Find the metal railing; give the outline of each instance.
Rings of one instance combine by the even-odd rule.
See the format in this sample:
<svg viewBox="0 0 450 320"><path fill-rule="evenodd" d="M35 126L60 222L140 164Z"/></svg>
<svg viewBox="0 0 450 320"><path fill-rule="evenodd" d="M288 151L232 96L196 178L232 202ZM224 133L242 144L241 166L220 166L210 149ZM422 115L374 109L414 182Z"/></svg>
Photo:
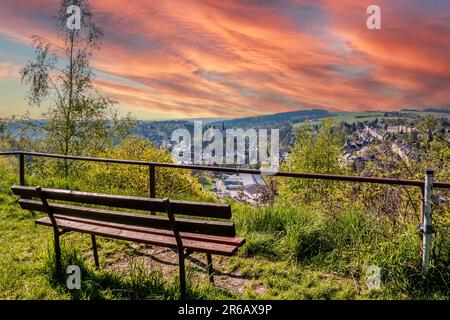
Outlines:
<svg viewBox="0 0 450 320"><path fill-rule="evenodd" d="M420 230L422 234L423 243L422 246L422 264L424 272L428 271L430 259L431 237L433 231L432 218L432 201L433 189L439 188L444 189L450 189L450 183L446 182L433 182L433 171L427 170L424 180L412 180L388 178L337 175L325 174L288 172L279 171L270 176L281 177L348 182L407 186L420 187L422 191L422 209ZM12 151L10 152L0 152L0 156L19 156L19 180L21 185L26 185L25 174L25 156L34 157L51 158L82 161L108 163L143 166L147 166L149 170L149 195L151 199L156 197L156 167L203 171L229 173L262 174L262 170L211 166L177 164L117 159L73 156L33 152Z"/></svg>

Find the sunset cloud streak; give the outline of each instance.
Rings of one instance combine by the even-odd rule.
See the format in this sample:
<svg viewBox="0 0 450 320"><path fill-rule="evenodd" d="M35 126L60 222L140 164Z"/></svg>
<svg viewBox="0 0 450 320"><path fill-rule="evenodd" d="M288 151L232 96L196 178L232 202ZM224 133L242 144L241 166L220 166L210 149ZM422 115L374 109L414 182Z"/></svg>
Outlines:
<svg viewBox="0 0 450 320"><path fill-rule="evenodd" d="M102 74L114 76L114 80L99 76L96 83L104 93L119 101L121 106L141 112L147 110L171 117L235 117L313 108L354 111L367 110L392 110L408 107L450 107L450 43L448 36L450 29L450 6L447 1L435 0L426 2L417 0L377 1L382 9L382 30L373 31L366 29L366 8L374 1L290 0L281 1L195 0L166 0L157 3L137 0L127 1L96 0L93 4L98 24L105 30L105 42L92 64ZM3 0L0 6L0 37L28 45L32 34L36 33L57 41L51 18L55 11L55 0L27 0L28 7L11 0Z"/></svg>

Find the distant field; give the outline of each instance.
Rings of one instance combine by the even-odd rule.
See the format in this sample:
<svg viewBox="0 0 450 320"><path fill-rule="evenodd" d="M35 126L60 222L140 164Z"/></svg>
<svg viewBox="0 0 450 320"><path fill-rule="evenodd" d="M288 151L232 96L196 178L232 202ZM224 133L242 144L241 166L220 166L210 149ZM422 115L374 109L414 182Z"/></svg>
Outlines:
<svg viewBox="0 0 450 320"><path fill-rule="evenodd" d="M348 123L359 122L372 121L376 119L396 119L399 117L384 117L385 112L338 112L333 114L330 118L334 119L339 122L344 122ZM450 119L450 113L429 112L409 111L403 111L399 113L404 117L408 117L415 118L416 116L425 117L431 116L439 118L445 117ZM320 124L325 118L314 120L308 122L313 125ZM306 122L295 123L293 127L299 127L303 126Z"/></svg>
<svg viewBox="0 0 450 320"><path fill-rule="evenodd" d="M348 123L358 122L371 121L377 119L375 118L379 118L379 119L384 117L384 113L382 112L342 112L340 113L335 113L337 114L331 118L333 118L340 122L350 122Z"/></svg>
<svg viewBox="0 0 450 320"><path fill-rule="evenodd" d="M432 116L435 117L442 118L442 117L450 119L450 113L429 112L420 112L409 111L405 112L402 112L402 114L406 114L417 115L424 117Z"/></svg>

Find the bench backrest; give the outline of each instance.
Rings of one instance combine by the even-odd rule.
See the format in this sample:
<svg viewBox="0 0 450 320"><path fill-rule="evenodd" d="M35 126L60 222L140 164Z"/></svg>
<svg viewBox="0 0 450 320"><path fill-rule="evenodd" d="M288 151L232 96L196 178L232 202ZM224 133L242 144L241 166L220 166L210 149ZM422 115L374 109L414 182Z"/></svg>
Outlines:
<svg viewBox="0 0 450 320"><path fill-rule="evenodd" d="M42 194L48 202L48 206L55 215L68 216L146 227L171 230L172 226L167 215L154 215L124 212L83 206L84 205L93 205L116 208L154 212L167 213L166 205L163 199L154 199L150 198L92 193L55 189L46 189L41 189ZM193 216L201 218L192 219L187 217L176 219L176 226L179 232L188 232L212 235L234 237L236 233L234 223L227 221L210 220L206 218L221 219L231 219L231 209L229 205L212 203L170 200L171 212L175 215ZM13 194L20 196L19 204L24 209L49 213L42 200L37 187L19 186L12 186ZM73 203L74 204L61 203L61 201Z"/></svg>

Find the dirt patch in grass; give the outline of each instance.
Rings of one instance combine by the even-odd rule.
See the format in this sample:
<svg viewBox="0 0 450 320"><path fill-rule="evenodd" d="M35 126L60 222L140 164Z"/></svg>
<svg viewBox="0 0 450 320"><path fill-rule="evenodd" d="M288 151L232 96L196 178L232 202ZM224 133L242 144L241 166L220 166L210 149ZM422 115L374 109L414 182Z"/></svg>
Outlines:
<svg viewBox="0 0 450 320"><path fill-rule="evenodd" d="M130 244L129 246L133 251L133 256L127 256L125 255L103 267L116 272L122 272L128 270L131 259L141 263L149 270L160 270L166 279L172 279L178 275L178 254L173 250L166 248L157 247L148 245ZM263 285L254 283L254 281L245 277L237 271L230 271L229 262L228 258L213 255L214 281L215 286L219 287L225 290L234 292L243 295L248 289L252 289L257 295L263 295L267 293L267 289ZM197 253L193 253L186 258L186 271L192 281L209 282L208 278L206 254Z"/></svg>

